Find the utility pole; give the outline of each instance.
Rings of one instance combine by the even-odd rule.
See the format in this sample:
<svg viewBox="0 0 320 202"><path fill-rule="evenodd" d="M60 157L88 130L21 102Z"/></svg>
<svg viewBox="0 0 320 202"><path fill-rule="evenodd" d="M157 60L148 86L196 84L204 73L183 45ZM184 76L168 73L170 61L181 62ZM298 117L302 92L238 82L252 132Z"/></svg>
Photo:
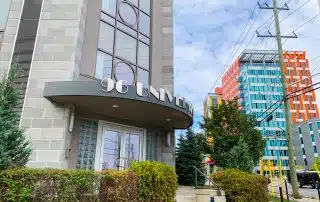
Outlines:
<svg viewBox="0 0 320 202"><path fill-rule="evenodd" d="M279 60L280 64L283 92L283 96L287 96L288 92L286 81L286 77L284 69L284 63L282 43L282 38L297 38L297 36L294 32L294 36L281 36L279 17L278 11L281 10L289 10L287 3L283 8L278 8L277 1L278 0L273 0L273 8L266 4L263 6L258 3L260 9L273 9L275 22L276 34L277 35L273 36L269 31L269 35L262 36L257 32L258 33L258 37L275 37L277 39L278 49ZM292 134L291 127L292 129L292 122L290 108L289 100L285 98L284 102L286 125L287 136L286 134L288 145L289 164L290 170L290 175L292 188L293 192L293 196L294 198L298 198L300 197L297 178L294 157L294 150Z"/></svg>

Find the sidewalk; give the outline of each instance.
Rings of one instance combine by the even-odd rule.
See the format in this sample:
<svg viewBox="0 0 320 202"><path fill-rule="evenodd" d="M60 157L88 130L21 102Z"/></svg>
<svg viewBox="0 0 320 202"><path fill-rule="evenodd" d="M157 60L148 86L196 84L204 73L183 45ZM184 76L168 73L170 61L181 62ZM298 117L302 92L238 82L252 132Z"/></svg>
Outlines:
<svg viewBox="0 0 320 202"><path fill-rule="evenodd" d="M196 189L195 191L194 187L190 186L179 186L178 189L176 197L177 202L193 202L195 201L195 197Z"/></svg>

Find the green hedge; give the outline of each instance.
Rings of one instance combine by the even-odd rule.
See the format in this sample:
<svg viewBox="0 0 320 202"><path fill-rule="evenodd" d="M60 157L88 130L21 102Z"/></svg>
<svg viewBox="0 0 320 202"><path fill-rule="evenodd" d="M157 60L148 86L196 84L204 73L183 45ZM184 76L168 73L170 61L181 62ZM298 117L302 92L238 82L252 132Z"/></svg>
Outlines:
<svg viewBox="0 0 320 202"><path fill-rule="evenodd" d="M139 179L140 200L145 201L152 201L156 200L167 201L174 201L176 195L176 191L178 187L177 176L173 167L169 166L159 163L155 162L145 161L146 162L133 163L129 170L130 170L136 173Z"/></svg>
<svg viewBox="0 0 320 202"><path fill-rule="evenodd" d="M238 202L269 202L269 196L267 187L268 183L266 178L262 176L249 173L235 169L227 169L216 173L211 176L214 182L215 182L226 192L227 201Z"/></svg>
<svg viewBox="0 0 320 202"><path fill-rule="evenodd" d="M32 169L28 168L7 170L0 172L0 201L12 201L16 202L33 201L83 201L87 202L96 201L173 201L177 190L177 178L173 168L159 163L147 162L141 162L139 163L133 163L131 167L125 171L118 171L110 170L101 172L97 172L82 170L37 169Z"/></svg>

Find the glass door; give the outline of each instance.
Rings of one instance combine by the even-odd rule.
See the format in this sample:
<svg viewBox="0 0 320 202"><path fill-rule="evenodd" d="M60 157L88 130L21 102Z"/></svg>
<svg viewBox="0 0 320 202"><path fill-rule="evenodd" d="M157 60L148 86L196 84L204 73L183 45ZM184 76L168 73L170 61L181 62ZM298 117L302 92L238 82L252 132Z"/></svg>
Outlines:
<svg viewBox="0 0 320 202"><path fill-rule="evenodd" d="M111 169L118 169L119 167L119 160L121 144L120 137L121 139L121 131L104 130L103 139L103 145L102 166L102 170Z"/></svg>
<svg viewBox="0 0 320 202"><path fill-rule="evenodd" d="M98 161L97 168L98 170L117 169L125 169L129 167L131 161L137 161L141 160L141 143L143 132L143 130L136 130L125 127L115 127L104 125L102 128L102 133L100 138L101 142L96 145L100 151L100 157Z"/></svg>

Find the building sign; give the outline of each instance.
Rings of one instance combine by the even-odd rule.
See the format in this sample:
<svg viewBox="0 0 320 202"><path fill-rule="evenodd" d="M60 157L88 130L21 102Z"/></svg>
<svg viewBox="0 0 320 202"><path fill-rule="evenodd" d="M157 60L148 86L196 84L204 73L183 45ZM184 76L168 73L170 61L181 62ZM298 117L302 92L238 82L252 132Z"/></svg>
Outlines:
<svg viewBox="0 0 320 202"><path fill-rule="evenodd" d="M187 110L192 116L193 114L193 105L184 98L177 96L173 96L169 91L162 88L158 90L151 86L149 86L148 91L145 87L144 89L142 83L137 82L135 87L136 93L138 96L143 97L151 97L151 96L160 101L164 102L173 103L178 107ZM106 78L101 81L102 91L106 93L112 92L112 91L116 90L119 94L124 94L128 93L129 87L126 81L124 80L120 80L116 82L110 78Z"/></svg>

